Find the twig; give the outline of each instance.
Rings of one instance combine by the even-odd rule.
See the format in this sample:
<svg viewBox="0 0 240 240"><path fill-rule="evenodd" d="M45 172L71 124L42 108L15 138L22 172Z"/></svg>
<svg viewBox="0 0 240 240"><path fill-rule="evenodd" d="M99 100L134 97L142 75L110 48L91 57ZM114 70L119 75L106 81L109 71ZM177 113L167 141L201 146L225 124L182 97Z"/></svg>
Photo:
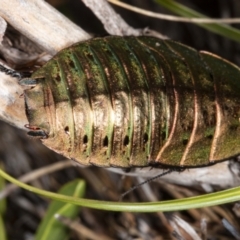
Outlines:
<svg viewBox="0 0 240 240"><path fill-rule="evenodd" d="M76 232L82 237L93 240L103 239L107 240L111 240L113 239L108 237L108 236L101 234L89 229L83 225L79 222L58 214L55 214L55 218L60 222Z"/></svg>
<svg viewBox="0 0 240 240"><path fill-rule="evenodd" d="M0 17L0 45L3 39L3 37L5 33L7 25L6 21L4 19Z"/></svg>
<svg viewBox="0 0 240 240"><path fill-rule="evenodd" d="M73 166L73 162L69 160L65 161L63 161L52 164L45 167L40 168L36 170L31 171L31 172L24 175L17 179L20 181L24 183L26 183L34 180L50 173L64 169ZM17 185L12 184L8 184L0 193L0 199L2 199L8 196L10 193L19 188Z"/></svg>
<svg viewBox="0 0 240 240"><path fill-rule="evenodd" d="M89 39L90 35L80 28L59 12L47 3L41 0L1 0L0 11L0 16L3 18L16 29L34 42L39 44L44 50L53 55L57 53L60 50L78 41Z"/></svg>
<svg viewBox="0 0 240 240"><path fill-rule="evenodd" d="M171 219L169 219L169 222L174 230L174 234L173 234L176 238L177 239L190 239L201 240L201 239L193 227L181 218L180 217L176 215L172 215Z"/></svg>
<svg viewBox="0 0 240 240"><path fill-rule="evenodd" d="M233 173L230 167L229 162L224 162L217 164L210 167L200 168L187 169L183 172L179 173L180 172L173 172L159 179L172 183L176 183L180 185L189 186L202 186L203 188L208 187L212 190L210 186L217 186L221 188L227 188L237 186L240 184L240 179L238 178L237 171ZM108 168L112 171L123 175L134 176L139 176L149 178L158 174L160 170L157 168L145 167L147 168L132 168L130 172L125 172L121 169L115 168ZM222 174L224 171L224 175Z"/></svg>
<svg viewBox="0 0 240 240"><path fill-rule="evenodd" d="M163 14L145 10L119 1L117 0L106 0L109 2L113 4L137 13L150 17L157 18L163 20L180 22L197 23L203 23L207 24L218 23L225 23L231 24L236 23L240 23L240 18L227 18L223 19L209 18L191 18L179 17L171 15Z"/></svg>
<svg viewBox="0 0 240 240"><path fill-rule="evenodd" d="M102 23L103 24L106 31L111 35L117 35L121 36L126 35L132 35L136 36L141 34L141 31L133 28L126 23L120 16L120 15L116 13L108 3L106 0L82 0L87 7L89 7Z"/></svg>

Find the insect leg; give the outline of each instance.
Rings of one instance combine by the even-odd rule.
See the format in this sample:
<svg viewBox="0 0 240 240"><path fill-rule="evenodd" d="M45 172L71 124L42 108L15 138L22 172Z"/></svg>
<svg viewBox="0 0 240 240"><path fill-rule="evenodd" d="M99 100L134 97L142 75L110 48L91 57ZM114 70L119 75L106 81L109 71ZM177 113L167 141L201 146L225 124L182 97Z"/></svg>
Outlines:
<svg viewBox="0 0 240 240"><path fill-rule="evenodd" d="M21 86L26 86L33 87L37 85L37 80L32 78L24 78L20 80L19 83Z"/></svg>
<svg viewBox="0 0 240 240"><path fill-rule="evenodd" d="M40 130L36 130L34 131L30 131L26 134L31 137L40 139L44 139L48 138L48 135L44 132L46 131Z"/></svg>
<svg viewBox="0 0 240 240"><path fill-rule="evenodd" d="M7 68L4 66L0 64L0 72L2 72L6 74L7 75L9 75L15 78L22 79L22 74L14 70Z"/></svg>
<svg viewBox="0 0 240 240"><path fill-rule="evenodd" d="M127 191L122 194L121 195L119 199L119 201L123 201L121 200L128 194L138 188L145 184L153 181L161 177L176 171L179 172L181 172L185 170L185 168L172 168L168 170L151 178L148 179L134 186Z"/></svg>

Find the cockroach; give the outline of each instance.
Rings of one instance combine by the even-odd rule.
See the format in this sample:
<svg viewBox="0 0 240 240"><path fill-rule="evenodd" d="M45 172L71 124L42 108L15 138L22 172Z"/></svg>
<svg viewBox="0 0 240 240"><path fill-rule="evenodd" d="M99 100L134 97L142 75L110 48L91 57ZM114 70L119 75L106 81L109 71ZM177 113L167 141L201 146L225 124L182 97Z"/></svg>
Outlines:
<svg viewBox="0 0 240 240"><path fill-rule="evenodd" d="M157 38L144 36L136 37L123 37L111 36L103 38L97 38L75 44L61 51L28 78L22 78L14 71L10 73L2 69L7 73L20 78L19 83L28 88L24 91L26 111L30 129L28 135L40 138L47 147L83 165L95 165L101 167L111 167L126 168L152 166L157 167L166 166L170 168L185 168L209 166L234 157L240 155L240 69L235 65L222 58L211 53L200 51L170 40L161 40Z"/></svg>

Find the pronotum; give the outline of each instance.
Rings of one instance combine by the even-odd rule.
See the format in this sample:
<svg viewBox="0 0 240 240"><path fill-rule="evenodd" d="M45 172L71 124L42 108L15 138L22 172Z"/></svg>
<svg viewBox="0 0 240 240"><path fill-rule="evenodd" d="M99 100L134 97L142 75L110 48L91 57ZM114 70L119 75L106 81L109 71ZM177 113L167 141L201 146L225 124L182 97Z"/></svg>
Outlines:
<svg viewBox="0 0 240 240"><path fill-rule="evenodd" d="M27 87L24 93L26 109L30 130L28 134L42 139L43 144L57 152L84 165L96 165L102 167L117 167L122 168L152 166L182 168L208 166L234 157L240 154L240 130L239 126L240 108L240 69L228 61L208 52L198 51L177 42L150 37L112 37L98 38L76 44L60 52L28 78L20 78L20 84Z"/></svg>

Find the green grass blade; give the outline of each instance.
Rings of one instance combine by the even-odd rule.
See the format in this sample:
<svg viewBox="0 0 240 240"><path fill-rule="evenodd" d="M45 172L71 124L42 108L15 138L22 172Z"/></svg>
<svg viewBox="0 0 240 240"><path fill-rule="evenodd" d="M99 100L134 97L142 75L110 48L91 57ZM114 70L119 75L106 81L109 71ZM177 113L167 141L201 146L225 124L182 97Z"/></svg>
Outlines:
<svg viewBox="0 0 240 240"><path fill-rule="evenodd" d="M0 202L0 215L4 214L6 210L6 199L1 199ZM0 178L0 192L3 188L4 190L5 184L5 178L1 177ZM4 169L3 165L1 163L0 165L0 169Z"/></svg>
<svg viewBox="0 0 240 240"><path fill-rule="evenodd" d="M7 238L6 239L6 234L4 222L1 213L0 216L0 239L2 240L6 240Z"/></svg>
<svg viewBox="0 0 240 240"><path fill-rule="evenodd" d="M69 229L65 226L55 219L55 214L59 214L66 217L73 219L76 218L79 212L79 206L67 203L61 202L54 200L50 205L46 214L37 231L37 233L35 237L36 240L49 240L47 239L56 240L64 240L69 238ZM83 196L85 192L85 182L82 180L77 179L64 185L60 190L58 193L61 194L68 196L80 197L84 197Z"/></svg>
<svg viewBox="0 0 240 240"><path fill-rule="evenodd" d="M0 202L0 240L4 240L8 239L6 237L6 232L4 223L4 219L3 216L6 210L6 199L1 199ZM0 192L3 188L4 190L5 184L5 179L2 177L0 177ZM3 169L4 168L2 164L0 164L0 169Z"/></svg>
<svg viewBox="0 0 240 240"><path fill-rule="evenodd" d="M186 17L202 18L206 18L208 17L195 11L183 5L172 0L155 0L158 4L175 13L181 16ZM196 24L212 32L216 33L229 39L233 40L237 42L240 42L240 30L237 29L228 25L222 24Z"/></svg>
<svg viewBox="0 0 240 240"><path fill-rule="evenodd" d="M9 181L27 190L46 197L53 199L86 207L103 210L112 211L142 212L156 212L160 211L165 212L183 210L212 206L238 201L240 200L240 187L233 188L228 190L222 191L215 193L207 194L195 197L173 200L169 201L157 202L135 203L110 202L85 199L58 194L39 189L23 183L13 178L6 173L0 169L0 175Z"/></svg>

